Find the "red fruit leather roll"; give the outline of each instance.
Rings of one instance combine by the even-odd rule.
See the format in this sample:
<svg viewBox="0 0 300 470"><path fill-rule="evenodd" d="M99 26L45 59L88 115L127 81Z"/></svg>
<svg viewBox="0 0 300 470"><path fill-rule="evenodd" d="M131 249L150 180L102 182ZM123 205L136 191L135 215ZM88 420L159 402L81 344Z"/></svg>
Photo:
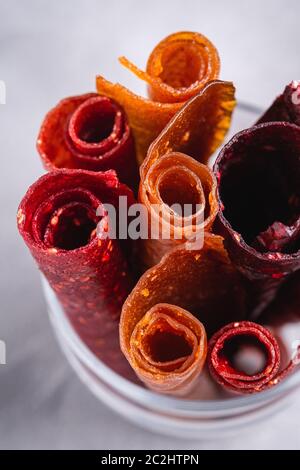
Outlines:
<svg viewBox="0 0 300 470"><path fill-rule="evenodd" d="M175 395L185 395L194 386L203 366L206 355L206 330L208 334L227 323L228 319L243 318L245 296L240 275L232 265L224 248L222 238L207 233L203 250L187 250L180 247L166 254L158 264L144 273L124 303L120 321L120 339L121 349L139 378L151 389L164 393Z"/></svg>
<svg viewBox="0 0 300 470"><path fill-rule="evenodd" d="M201 162L206 162L215 146L214 140L219 131L224 125L224 120L230 120L230 110L234 105L234 87L230 82L212 81L204 87L200 93L188 101L185 105L173 118L150 147L146 158L140 168L140 176L139 199L147 209L149 230L153 232L154 224L158 227L156 237L150 236L142 242L143 247L140 251L140 257L144 266L149 267L157 263L166 252L179 245L197 238L199 243L203 243L204 231L210 231L218 211L218 204L216 198L216 180L211 170ZM159 212L154 210L154 207L160 208ZM174 204L178 205L178 209L174 209ZM225 108L228 114L225 119ZM164 235L167 230L170 236Z"/></svg>
<svg viewBox="0 0 300 470"><path fill-rule="evenodd" d="M233 262L250 281L250 310L254 318L273 299L281 283L290 274L300 268L300 145L300 128L293 124L280 122L262 124L240 132L222 149L213 168L218 180L218 200L221 208L217 218L216 229L225 239L225 245Z"/></svg>
<svg viewBox="0 0 300 470"><path fill-rule="evenodd" d="M258 121L257 124L264 123L264 122L283 121L288 122L296 124L300 127L300 82L295 80L288 84L282 94L275 99L275 100L267 110Z"/></svg>
<svg viewBox="0 0 300 470"><path fill-rule="evenodd" d="M170 120L189 99L196 95L210 82L218 78L220 67L218 52L212 43L203 35L193 32L178 32L167 37L156 46L149 57L145 72L139 69L125 58L121 57L119 62L148 84L148 94L150 99L137 95L118 83L113 83L98 75L96 81L97 89L99 93L117 100L124 108L128 116L129 122L134 135L137 152L137 159L140 164L145 158L150 144L154 141ZM214 105L210 106L210 120L203 122L203 126L210 127L217 114L220 122L224 125L212 129L217 131L214 137L209 143L215 147L212 151L222 142L230 124L231 113L234 106L218 103L218 95L216 95ZM198 119L202 119L199 114Z"/></svg>
<svg viewBox="0 0 300 470"><path fill-rule="evenodd" d="M208 363L211 374L218 383L225 388L231 391L239 393L248 394L260 392L269 388L279 383L296 368L298 361L291 360L285 368L281 368L281 357L279 345L272 333L266 328L258 324L247 321L242 321L229 324L224 327L213 336L209 342L208 355ZM262 366L258 370L254 370L258 365L249 363L249 357L254 354L254 350L263 356ZM248 360L248 364L241 365L237 364L237 356L243 351L247 354Z"/></svg>
<svg viewBox="0 0 300 470"><path fill-rule="evenodd" d="M131 190L119 182L114 171L96 173L83 170L56 170L41 177L30 187L20 204L17 217L19 230L33 257L57 296L74 328L81 338L94 353L113 368L120 372L127 370L127 366L124 361L118 343L118 323L122 304L133 286L125 255L121 250L118 241L107 236L111 221L105 213L103 204L111 204L118 209L119 196L126 196L129 205L134 202ZM99 207L103 212L103 217L97 217L96 212Z"/></svg>
<svg viewBox="0 0 300 470"><path fill-rule="evenodd" d="M115 102L109 98L101 96L95 93L89 93L64 99L48 112L42 124L37 141L37 148L46 169L51 171L58 168L85 169L93 171L104 171L112 169L116 171L120 180L132 187L136 186L138 179L138 173L133 138L126 116L122 108Z"/></svg>

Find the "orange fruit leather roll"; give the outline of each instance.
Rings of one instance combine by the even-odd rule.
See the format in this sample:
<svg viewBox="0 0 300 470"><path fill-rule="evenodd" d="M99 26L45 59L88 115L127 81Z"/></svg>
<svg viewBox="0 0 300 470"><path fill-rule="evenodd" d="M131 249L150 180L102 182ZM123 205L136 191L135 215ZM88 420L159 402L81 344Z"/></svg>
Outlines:
<svg viewBox="0 0 300 470"><path fill-rule="evenodd" d="M189 250L179 247L165 255L159 264L145 272L123 305L120 323L120 343L122 351L139 378L149 388L159 392L174 395L186 395L195 384L205 362L207 351L206 333L210 334L231 320L243 319L245 310L245 295L240 275L230 262L221 237L206 233L204 247L200 250Z"/></svg>
<svg viewBox="0 0 300 470"><path fill-rule="evenodd" d="M213 81L206 85L204 89L196 96L188 101L176 114L149 148L146 158L140 168L140 174L139 201L146 207L148 218L148 238L140 240L141 246L139 256L143 267L147 268L159 262L163 255L171 249L190 240L196 239L202 245L204 231L210 231L218 211L218 206L216 194L217 183L213 172L200 161L206 161L214 146L213 142L218 128L223 128L224 111L219 106L221 101L230 110L234 105L234 87L230 82ZM227 119L231 119L228 113ZM184 212L186 208L190 209Z"/></svg>
<svg viewBox="0 0 300 470"><path fill-rule="evenodd" d="M98 93L114 99L123 107L127 115L135 140L138 163L142 162L146 156L149 146L170 120L186 101L200 92L208 82L218 78L220 69L220 62L217 50L211 42L203 35L193 32L178 32L167 37L156 46L149 57L145 72L139 69L124 57L119 59L122 64L148 84L148 92L150 99L137 95L119 83L112 83L101 76L97 76L96 83ZM223 129L217 129L214 141L215 149L222 140L229 126L230 118L226 119L229 110L224 110L224 124ZM212 120L207 122L212 125L216 113L212 111ZM221 97L215 96L216 102Z"/></svg>

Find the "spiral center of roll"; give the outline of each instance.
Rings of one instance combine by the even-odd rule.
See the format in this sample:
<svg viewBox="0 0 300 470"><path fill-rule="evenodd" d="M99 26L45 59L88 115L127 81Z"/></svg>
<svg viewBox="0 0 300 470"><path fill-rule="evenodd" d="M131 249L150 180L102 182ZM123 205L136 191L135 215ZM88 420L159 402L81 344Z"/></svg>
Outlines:
<svg viewBox="0 0 300 470"><path fill-rule="evenodd" d="M182 171L172 171L170 170L161 175L158 182L158 189L161 200L171 208L173 205L174 212L181 216L189 216L195 213L199 209L199 205L204 203L202 196L202 190L200 193L198 183L194 177L190 172Z"/></svg>
<svg viewBox="0 0 300 470"><path fill-rule="evenodd" d="M93 209L82 203L73 202L75 203L70 203L54 212L46 228L45 233L44 240L47 245L56 248L67 250L73 250L85 246L90 242L97 225L96 215Z"/></svg>
<svg viewBox="0 0 300 470"><path fill-rule="evenodd" d="M179 331L176 331L169 326L171 325L164 324L161 328L155 331L147 337L149 355L154 362L167 362L172 361L189 356L192 352L193 348L184 335L181 335Z"/></svg>
<svg viewBox="0 0 300 470"><path fill-rule="evenodd" d="M239 335L241 336L236 336L225 341L223 350L221 354L222 358L228 361L231 367L238 372L246 375L251 376L261 373L266 367L268 360L268 352L264 344L260 342L257 338L251 335Z"/></svg>
<svg viewBox="0 0 300 470"><path fill-rule="evenodd" d="M159 76L164 83L176 89L179 88L187 88L200 79L203 75L203 51L201 57L199 49L196 45L190 44L186 42L179 42L168 46L162 53L161 58L161 62L162 70Z"/></svg>
<svg viewBox="0 0 300 470"><path fill-rule="evenodd" d="M71 140L80 151L80 144L97 144L111 136L113 137L113 133L117 118L117 113L115 107L107 100L102 97L94 97L89 99L79 106L73 114L69 123L69 136Z"/></svg>
<svg viewBox="0 0 300 470"><path fill-rule="evenodd" d="M291 253L299 250L299 228L292 241L291 233L296 222L299 226L300 206L299 183L300 170L299 163L299 148L291 142L286 142L287 136L281 136L282 130L270 137L267 132L269 128L261 128L257 127L253 134L249 133L247 140L236 143L235 151L228 160L224 159L224 163L220 170L221 175L220 194L224 207L224 215L235 231L241 234L246 243L262 252L273 251L279 251L283 253ZM264 131L267 135L262 143ZM260 240L262 235L264 243ZM279 240L275 244L274 240ZM298 235L298 243L296 239Z"/></svg>

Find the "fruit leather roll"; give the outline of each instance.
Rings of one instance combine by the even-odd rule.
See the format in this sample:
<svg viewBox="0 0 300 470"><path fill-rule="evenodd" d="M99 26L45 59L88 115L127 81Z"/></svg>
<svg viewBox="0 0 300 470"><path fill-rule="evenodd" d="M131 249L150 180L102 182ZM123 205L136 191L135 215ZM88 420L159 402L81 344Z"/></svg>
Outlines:
<svg viewBox="0 0 300 470"><path fill-rule="evenodd" d="M200 250L187 250L180 247L165 255L160 263L144 273L125 302L122 311L120 322L120 342L122 350L137 375L149 388L163 393L175 395L184 395L195 385L206 358L206 331L209 335L225 324L230 319L242 319L245 309L245 295L240 275L231 263L223 246L222 238L211 234L206 234L204 247Z"/></svg>
<svg viewBox="0 0 300 470"><path fill-rule="evenodd" d="M221 151L214 166L214 170L218 180L218 199L220 206L216 227L217 231L225 238L225 245L233 262L249 281L250 301L249 308L254 318L273 299L281 283L290 274L300 268L300 128L294 124L279 122L273 122L258 125L237 134Z"/></svg>
<svg viewBox="0 0 300 470"><path fill-rule="evenodd" d="M137 157L140 164L144 160L149 146L171 119L187 100L199 93L209 82L218 78L220 63L217 50L209 40L199 33L187 32L181 32L170 35L157 45L150 55L147 63L146 72L141 71L126 59L122 57L120 61L140 78L148 83L149 100L137 95L118 83L111 83L101 76L97 76L96 83L99 94L111 97L119 102L124 108L128 116L129 122L134 134L137 152ZM219 114L224 113L223 127L215 130L215 145L221 143L231 121L226 117L231 114L232 108L222 109L218 102L219 98L217 94L215 98ZM214 116L214 110L212 106L211 111ZM208 120L207 126L212 123Z"/></svg>
<svg viewBox="0 0 300 470"><path fill-rule="evenodd" d="M224 327L213 336L209 343L208 358L209 369L213 378L223 387L228 390L238 393L248 394L260 392L272 387L280 382L296 368L299 362L297 356L288 362L288 363L283 369L279 344L270 330L258 324L247 321L242 321L229 324ZM252 362L248 361L252 356Z"/></svg>
<svg viewBox="0 0 300 470"><path fill-rule="evenodd" d="M149 267L157 263L167 251L185 242L203 243L204 231L210 231L218 211L218 204L216 198L216 180L212 171L201 162L206 162L215 147L215 136L219 133L218 129L224 129L224 109L231 109L234 104L234 87L230 82L212 81L197 95L189 100L176 114L154 142L150 146L146 158L140 168L140 174L139 201L143 203L147 211L148 218L149 236L141 242L140 256L143 266ZM225 120L230 120L229 113Z"/></svg>
<svg viewBox="0 0 300 470"><path fill-rule="evenodd" d="M120 371L127 368L118 344L118 323L122 304L133 286L126 259L126 247L122 250L117 240L108 236L112 221L108 217L104 204L111 204L118 209L119 196L126 196L129 205L134 202L131 190L119 182L114 171L96 173L85 170L56 170L41 177L29 188L20 205L17 216L19 230L39 268L56 294L64 310L76 331L94 353L116 370Z"/></svg>
<svg viewBox="0 0 300 470"><path fill-rule="evenodd" d="M275 100L267 110L260 118L257 123L258 124L266 122L283 121L292 123L296 124L300 127L300 82L295 80L288 84L282 94L278 96Z"/></svg>
<svg viewBox="0 0 300 470"><path fill-rule="evenodd" d="M37 148L46 169L51 170L59 168L85 169L93 171L104 171L112 169L116 171L121 181L133 187L137 184L138 174L133 137L124 111L117 103L110 99L94 93L90 93L64 99L48 112L42 124L37 141Z"/></svg>

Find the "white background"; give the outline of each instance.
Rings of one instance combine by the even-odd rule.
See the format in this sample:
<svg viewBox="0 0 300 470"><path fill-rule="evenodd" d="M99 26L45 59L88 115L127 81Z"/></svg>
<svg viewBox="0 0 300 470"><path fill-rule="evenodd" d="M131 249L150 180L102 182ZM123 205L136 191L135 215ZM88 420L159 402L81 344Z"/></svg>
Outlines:
<svg viewBox="0 0 300 470"><path fill-rule="evenodd" d="M255 449L259 448L276 449L300 448L300 397L289 409L248 433L226 440L187 442L163 437L143 431L126 422L95 399L78 380L59 350L48 322L37 270L16 230L15 217L17 205L27 188L43 171L35 149L35 141L40 122L46 111L62 97L93 90L95 73L100 73L110 79L120 81L143 93L144 87L118 65L117 56L125 54L142 68L154 45L167 34L180 30L194 30L204 33L214 42L220 53L222 64L221 78L234 81L239 99L263 106L267 106L287 82L300 77L300 40L299 36L300 2L296 0L253 0L249 1L229 0L147 0L80 0L26 1L0 0L0 79L5 81L7 88L7 105L0 105L0 176L1 204L0 339L5 339L7 346L7 366L0 365L0 448L68 448L135 449L142 448Z"/></svg>

